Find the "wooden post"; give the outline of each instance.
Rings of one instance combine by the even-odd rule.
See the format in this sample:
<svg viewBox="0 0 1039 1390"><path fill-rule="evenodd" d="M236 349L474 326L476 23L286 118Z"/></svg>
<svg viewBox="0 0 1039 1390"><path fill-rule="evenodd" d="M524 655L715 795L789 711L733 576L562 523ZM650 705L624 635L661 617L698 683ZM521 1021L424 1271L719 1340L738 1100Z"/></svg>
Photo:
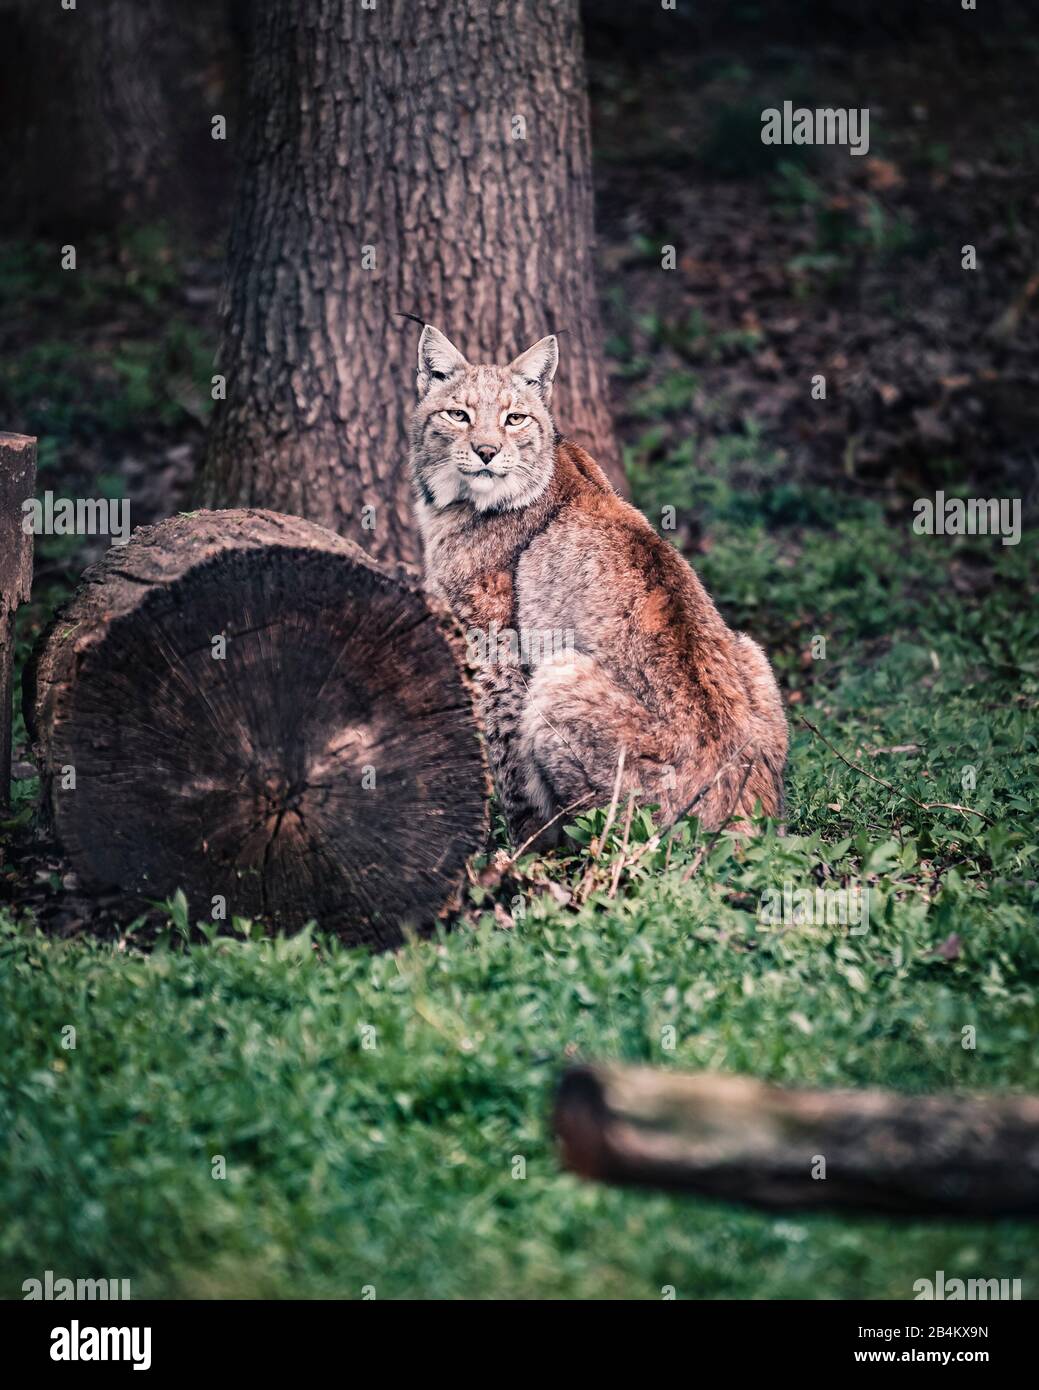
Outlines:
<svg viewBox="0 0 1039 1390"><path fill-rule="evenodd" d="M34 496L36 467L36 438L0 432L0 813L9 812L10 802L12 748L12 685L16 608L30 597L33 560L33 536L23 526L24 517L23 503Z"/></svg>
<svg viewBox="0 0 1039 1390"><path fill-rule="evenodd" d="M891 1213L981 1217L1039 1214L1039 1096L908 1096L875 1089L828 1091L787 1090L744 1077L679 1073L646 1068L588 1067L568 1070L559 1085L554 1119L565 1166L582 1176L614 1183L686 1190L772 1209L860 1209Z"/></svg>

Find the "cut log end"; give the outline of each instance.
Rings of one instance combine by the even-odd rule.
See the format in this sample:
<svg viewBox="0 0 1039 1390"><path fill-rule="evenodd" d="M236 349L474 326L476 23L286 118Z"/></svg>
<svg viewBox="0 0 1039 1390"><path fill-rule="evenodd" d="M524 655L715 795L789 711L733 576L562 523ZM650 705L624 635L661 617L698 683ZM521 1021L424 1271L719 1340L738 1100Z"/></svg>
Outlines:
<svg viewBox="0 0 1039 1390"><path fill-rule="evenodd" d="M157 900L183 888L194 919L260 917L290 929L312 919L351 940L394 945L409 926L420 931L453 905L467 857L482 844L487 822L487 771L458 638L419 590L389 575L352 544L302 520L255 511L195 513L143 530L88 575L80 594L52 626L30 669L25 695L56 833L75 867L88 878Z"/></svg>

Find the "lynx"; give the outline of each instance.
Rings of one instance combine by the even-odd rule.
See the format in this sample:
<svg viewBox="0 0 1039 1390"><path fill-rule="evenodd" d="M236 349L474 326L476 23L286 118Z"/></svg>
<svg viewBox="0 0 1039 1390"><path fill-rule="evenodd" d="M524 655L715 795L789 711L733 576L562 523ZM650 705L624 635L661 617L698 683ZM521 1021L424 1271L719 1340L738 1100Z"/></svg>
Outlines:
<svg viewBox="0 0 1039 1390"><path fill-rule="evenodd" d="M426 324L419 342L416 408L411 425L411 465L417 520L422 535L427 588L446 602L467 632L495 782L513 842L557 843L563 811L608 804L614 793L656 806L668 821L690 809L712 830L731 821L743 830L756 802L769 816L780 816L788 730L777 685L763 650L749 636L729 630L690 565L615 491L587 452L560 436L548 411L559 352L555 336L544 337L506 366L472 365L438 329Z"/></svg>

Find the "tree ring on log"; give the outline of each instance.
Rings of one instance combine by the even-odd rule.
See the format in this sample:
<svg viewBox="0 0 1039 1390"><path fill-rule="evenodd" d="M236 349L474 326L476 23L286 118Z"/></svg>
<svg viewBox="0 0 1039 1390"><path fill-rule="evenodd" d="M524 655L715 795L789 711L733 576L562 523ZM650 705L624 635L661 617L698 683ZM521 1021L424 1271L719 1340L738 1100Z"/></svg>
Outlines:
<svg viewBox="0 0 1039 1390"><path fill-rule="evenodd" d="M467 857L483 844L487 828L488 772L459 634L403 571L390 573L353 544L303 519L254 510L186 514L140 530L88 572L78 593L41 638L26 674L26 717L41 766L45 801L60 842L82 878L155 900L184 889L193 921L244 916L295 929L312 918L352 942L396 945L408 927L422 931L456 904Z"/></svg>

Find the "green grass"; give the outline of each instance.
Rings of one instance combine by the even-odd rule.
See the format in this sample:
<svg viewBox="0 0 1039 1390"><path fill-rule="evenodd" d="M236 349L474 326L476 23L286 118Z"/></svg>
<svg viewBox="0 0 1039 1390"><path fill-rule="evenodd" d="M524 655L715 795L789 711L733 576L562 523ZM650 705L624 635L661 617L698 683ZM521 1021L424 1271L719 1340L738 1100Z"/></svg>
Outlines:
<svg viewBox="0 0 1039 1390"><path fill-rule="evenodd" d="M135 1296L300 1296L457 1297L687 1297L909 1298L918 1277L1021 1277L1026 1298L1039 1290L1039 1246L1026 1223L905 1222L821 1215L776 1217L703 1200L587 1185L559 1171L548 1122L554 1080L567 1059L581 1057L736 1071L790 1084L1035 1090L1039 1084L1036 846L1038 612L1029 591L1029 545L916 537L868 505L844 503L824 525L819 497L788 490L779 508L766 475L756 494L731 487L721 466L711 481L687 482L704 506L713 545L700 567L728 618L762 636L805 715L846 755L894 785L894 791L851 770L793 719L787 837L769 826L749 849L718 840L688 882L681 877L701 848L695 826L648 855L608 899L605 878L579 909L544 890L550 880L575 890L587 866L582 856L525 862L513 883L475 892L468 926L378 958L309 932L294 939L183 939L175 928L154 948L45 939L28 921L3 920L0 959L0 1296L42 1271L131 1278ZM870 930L761 925L756 909L765 890L783 883L870 886ZM988 818L920 808L908 799L969 803ZM654 493L648 468L638 486L648 511L671 490ZM805 659L813 635L826 637L826 660ZM510 910L511 929L494 920L492 893ZM576 826L585 840L603 819L591 815ZM212 1177L214 1155L226 1159L227 1179ZM76 1050L61 1047L66 1026L76 1028ZM873 752L912 743L919 752Z"/></svg>

